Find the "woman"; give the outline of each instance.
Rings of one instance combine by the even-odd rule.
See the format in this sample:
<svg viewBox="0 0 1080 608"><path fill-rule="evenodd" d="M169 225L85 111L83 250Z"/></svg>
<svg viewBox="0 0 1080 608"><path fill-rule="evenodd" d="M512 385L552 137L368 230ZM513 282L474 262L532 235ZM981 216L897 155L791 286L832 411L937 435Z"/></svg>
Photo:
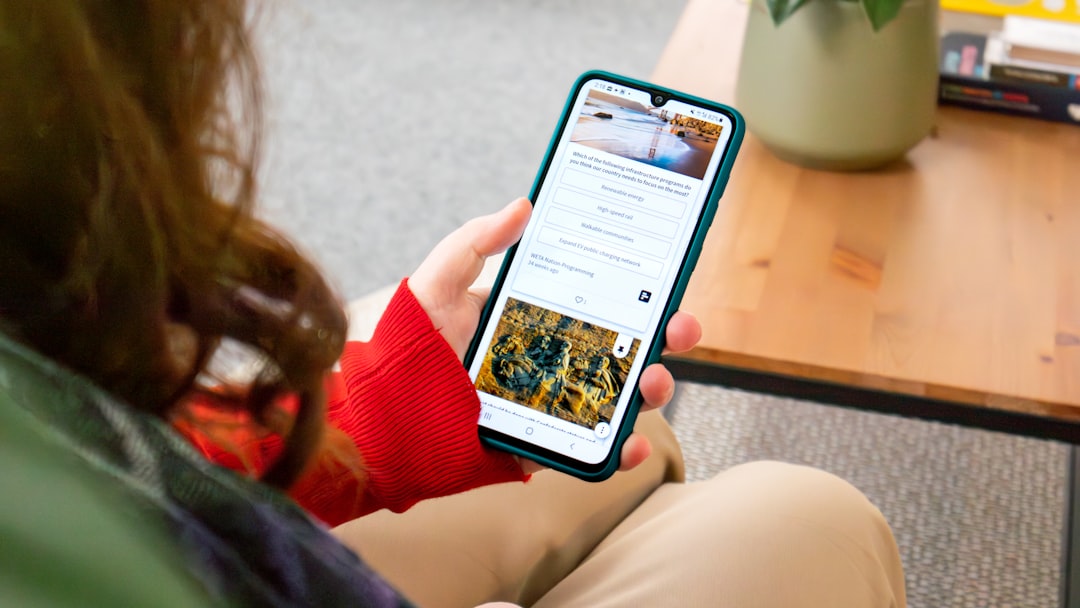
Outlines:
<svg viewBox="0 0 1080 608"><path fill-rule="evenodd" d="M225 602L246 605L468 605L496 599L565 607L567 604L904 605L902 571L889 527L860 493L831 475L792 466L765 463L733 469L705 484L680 484L681 466L676 442L655 415L643 416L621 459L626 472L603 484L583 484L483 447L474 430L480 404L459 359L475 329L483 295L468 291L485 257L506 249L519 236L531 206L519 199L497 214L471 221L440 244L409 280L403 281L370 343L346 342L342 306L311 263L253 215L260 115L257 65L248 46L245 3L238 0L3 0L0 2L0 411L7 423L5 527L19 530L23 545L7 544L0 557L15 555L14 545L55 559L2 562L18 596L44 601L66 586L33 584L42 575L70 583L65 595L83 603L138 604L136 596L161 590L154 603ZM640 386L649 410L671 399L673 381L661 365L642 374ZM250 378L228 381L219 372L222 352L238 352L263 364ZM701 328L687 315L676 315L665 336L670 349L687 349L697 340ZM30 492L20 479L49 479L50 496ZM46 505L61 507L56 518L33 517ZM330 535L309 513L331 524L349 522ZM97 554L85 534L57 530L95 530ZM306 511L274 488L287 489Z"/></svg>

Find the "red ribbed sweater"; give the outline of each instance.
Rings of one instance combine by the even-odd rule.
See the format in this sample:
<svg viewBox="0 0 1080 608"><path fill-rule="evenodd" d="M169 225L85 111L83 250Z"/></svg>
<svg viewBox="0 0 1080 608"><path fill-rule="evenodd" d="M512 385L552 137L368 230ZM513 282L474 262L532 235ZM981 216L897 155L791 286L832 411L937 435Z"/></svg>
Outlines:
<svg viewBox="0 0 1080 608"><path fill-rule="evenodd" d="M448 343L443 339L409 289L403 280L368 342L348 342L340 361L341 371L327 379L329 423L344 434L360 452L359 470L348 465L349 456L334 458L324 452L288 491L304 508L332 526L383 508L401 513L423 499L443 496L490 484L527 479L516 460L508 454L483 447L476 432L480 406L473 383ZM262 472L282 449L277 435L263 436L233 430L225 442L216 441L188 424L176 425L207 458L225 467L256 472Z"/></svg>

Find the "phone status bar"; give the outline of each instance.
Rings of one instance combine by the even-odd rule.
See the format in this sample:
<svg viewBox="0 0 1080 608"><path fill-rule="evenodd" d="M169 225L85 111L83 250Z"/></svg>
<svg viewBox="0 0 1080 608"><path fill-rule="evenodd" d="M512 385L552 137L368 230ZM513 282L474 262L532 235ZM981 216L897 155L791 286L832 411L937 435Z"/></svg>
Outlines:
<svg viewBox="0 0 1080 608"><path fill-rule="evenodd" d="M620 95L626 95L628 91L626 88L606 82L598 81L593 84L593 88L603 91L609 92Z"/></svg>
<svg viewBox="0 0 1080 608"><path fill-rule="evenodd" d="M591 89L638 101L642 98L649 101L649 93L644 90L636 89L605 81L598 80L593 82ZM676 100L672 100L673 111L689 115L696 119L719 124L724 123L721 114L698 107Z"/></svg>
<svg viewBox="0 0 1080 608"><path fill-rule="evenodd" d="M721 117L718 113L700 109L690 108L688 111L692 117L715 123L721 123L722 121Z"/></svg>

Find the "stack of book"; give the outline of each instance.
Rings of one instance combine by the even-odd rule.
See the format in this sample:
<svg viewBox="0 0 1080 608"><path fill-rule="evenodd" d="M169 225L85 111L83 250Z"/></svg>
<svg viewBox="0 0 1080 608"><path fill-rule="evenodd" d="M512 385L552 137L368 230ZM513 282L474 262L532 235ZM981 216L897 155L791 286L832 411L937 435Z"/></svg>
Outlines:
<svg viewBox="0 0 1080 608"><path fill-rule="evenodd" d="M987 35L959 32L949 32L942 38L939 97L942 103L1022 115L1080 125L1080 25L1022 17L1006 16L1001 30Z"/></svg>

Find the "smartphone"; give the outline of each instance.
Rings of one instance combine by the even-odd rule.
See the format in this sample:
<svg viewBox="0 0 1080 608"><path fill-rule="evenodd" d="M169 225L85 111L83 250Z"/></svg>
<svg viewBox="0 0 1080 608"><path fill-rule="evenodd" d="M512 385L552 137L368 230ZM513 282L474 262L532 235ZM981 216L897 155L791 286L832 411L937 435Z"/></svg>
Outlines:
<svg viewBox="0 0 1080 608"><path fill-rule="evenodd" d="M735 109L659 86L604 72L583 73L575 82L530 194L535 209L520 241L506 255L464 362L482 402L478 433L485 443L592 482L605 479L618 469L621 446L632 431L641 400L636 381L644 368L660 359L667 320L676 311L725 186L744 133L744 121Z"/></svg>

